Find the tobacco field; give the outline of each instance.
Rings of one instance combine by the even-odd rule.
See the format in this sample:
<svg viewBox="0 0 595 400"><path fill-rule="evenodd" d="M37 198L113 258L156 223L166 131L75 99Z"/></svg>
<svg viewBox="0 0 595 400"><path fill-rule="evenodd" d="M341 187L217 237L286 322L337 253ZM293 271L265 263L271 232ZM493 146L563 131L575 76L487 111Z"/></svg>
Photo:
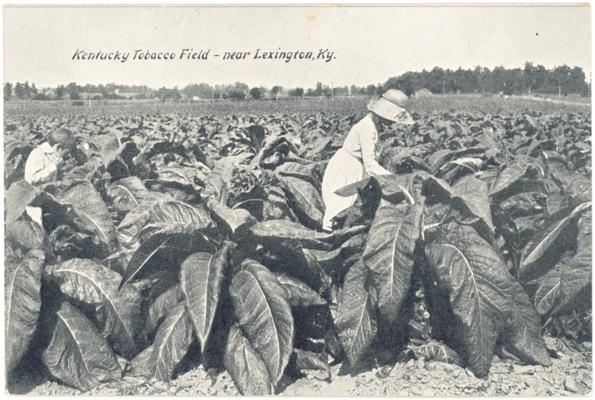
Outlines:
<svg viewBox="0 0 595 400"><path fill-rule="evenodd" d="M428 380L444 369L461 368L462 378L447 373L449 381L471 378L486 383L502 369L502 359L513 369L535 368L546 372L559 357L561 342L590 358L592 305L591 294L591 115L589 110L558 105L500 107L495 100L481 108L476 101L413 105L414 126L394 126L382 135L381 163L394 174L362 181L345 191L359 191L359 202L339 215L333 233L322 232L323 205L320 190L324 168L351 128L364 114L364 100L325 109L272 105L256 111L222 104L155 108L109 107L63 112L53 109L7 109L4 122L5 248L5 360L8 388L29 370L44 375L52 382L84 394L111 384L162 387L186 374L194 377L186 385L210 384L225 376L229 383L216 394L262 395L292 393L291 381L307 386L300 394L316 395L315 385L336 380L358 382L373 369L375 378L420 368ZM33 187L23 179L26 157L51 131L63 128L73 132L79 142L56 181ZM43 230L28 218L26 206L43 208ZM572 392L590 393L590 376L586 387Z"/></svg>

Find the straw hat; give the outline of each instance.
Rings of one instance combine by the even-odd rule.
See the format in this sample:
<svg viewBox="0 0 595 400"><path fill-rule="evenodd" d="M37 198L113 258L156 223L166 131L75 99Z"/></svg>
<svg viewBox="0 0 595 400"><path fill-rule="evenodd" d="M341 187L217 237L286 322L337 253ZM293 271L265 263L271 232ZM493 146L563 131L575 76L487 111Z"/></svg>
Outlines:
<svg viewBox="0 0 595 400"><path fill-rule="evenodd" d="M404 107L408 100L408 98L402 91L395 89L388 89L381 97L370 102L367 107L373 113L383 118L397 123L409 125L414 123L414 121Z"/></svg>

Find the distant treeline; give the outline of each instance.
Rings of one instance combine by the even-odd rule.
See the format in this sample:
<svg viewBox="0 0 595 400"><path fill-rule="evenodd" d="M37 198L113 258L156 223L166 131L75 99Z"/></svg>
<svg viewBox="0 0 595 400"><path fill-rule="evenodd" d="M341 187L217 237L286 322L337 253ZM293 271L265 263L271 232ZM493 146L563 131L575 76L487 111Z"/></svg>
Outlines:
<svg viewBox="0 0 595 400"><path fill-rule="evenodd" d="M473 69L460 69L453 70L436 67L429 71L407 72L399 76L389 78L386 82L364 86L331 86L318 81L313 88L286 88L276 85L271 88L261 87L251 87L241 82L224 85L210 85L206 83L195 83L182 87L152 89L144 85L121 85L112 83L103 85L80 85L74 82L54 88L37 89L34 83L25 82L12 84L8 81L4 86L4 100L16 99L51 100L154 99L166 101L183 99L194 101L213 99L277 99L281 97L325 97L363 95L371 96L380 94L389 88L399 88L409 95L421 90L437 94L463 93L522 94L590 95L591 86L586 82L584 71L579 67L571 67L564 65L550 69L527 62L523 68L508 69L503 67L491 69L478 66Z"/></svg>
<svg viewBox="0 0 595 400"><path fill-rule="evenodd" d="M497 67L492 70L478 66L473 69L460 69L453 70L436 67L429 71L425 70L421 72L408 72L396 77L390 78L382 87L387 88L398 88L409 94L424 88L434 93L488 93L519 94L533 94L537 93L563 95L573 94L590 95L590 85L585 80L584 72L581 67L558 66L552 69L547 69L541 65L537 65L527 62L523 68L508 69L503 67Z"/></svg>

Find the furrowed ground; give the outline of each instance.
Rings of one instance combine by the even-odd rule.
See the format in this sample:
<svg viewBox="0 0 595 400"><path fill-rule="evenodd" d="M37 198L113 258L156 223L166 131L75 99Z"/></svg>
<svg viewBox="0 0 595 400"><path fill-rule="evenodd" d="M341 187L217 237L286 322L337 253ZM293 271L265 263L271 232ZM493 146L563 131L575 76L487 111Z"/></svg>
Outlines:
<svg viewBox="0 0 595 400"><path fill-rule="evenodd" d="M434 96L411 100L411 112L417 124L384 134L381 162L395 175L361 184L361 200L341 216L334 234L322 233L320 184L326 163L341 144L350 127L367 112L365 98L200 103L102 102L75 107L69 102L5 102L4 130L6 209L5 273L7 308L6 348L9 392L42 395L211 395L264 394L332 396L536 396L589 394L592 383L591 314L591 114L588 102L472 96ZM25 157L52 129L67 128L91 146L73 155L59 182L35 189L22 180ZM44 208L44 232L40 232L23 213L28 203Z"/></svg>

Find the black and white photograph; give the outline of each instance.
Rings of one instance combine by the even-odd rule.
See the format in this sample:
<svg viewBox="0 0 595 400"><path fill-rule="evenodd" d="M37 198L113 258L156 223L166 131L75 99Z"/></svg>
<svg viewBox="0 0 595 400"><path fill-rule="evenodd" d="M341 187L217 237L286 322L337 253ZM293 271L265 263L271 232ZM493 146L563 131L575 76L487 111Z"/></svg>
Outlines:
<svg viewBox="0 0 595 400"><path fill-rule="evenodd" d="M62 396L148 396L435 397L583 397L592 395L592 171L591 158L592 12L591 3L396 4L108 5L3 5L4 297L4 395Z"/></svg>

